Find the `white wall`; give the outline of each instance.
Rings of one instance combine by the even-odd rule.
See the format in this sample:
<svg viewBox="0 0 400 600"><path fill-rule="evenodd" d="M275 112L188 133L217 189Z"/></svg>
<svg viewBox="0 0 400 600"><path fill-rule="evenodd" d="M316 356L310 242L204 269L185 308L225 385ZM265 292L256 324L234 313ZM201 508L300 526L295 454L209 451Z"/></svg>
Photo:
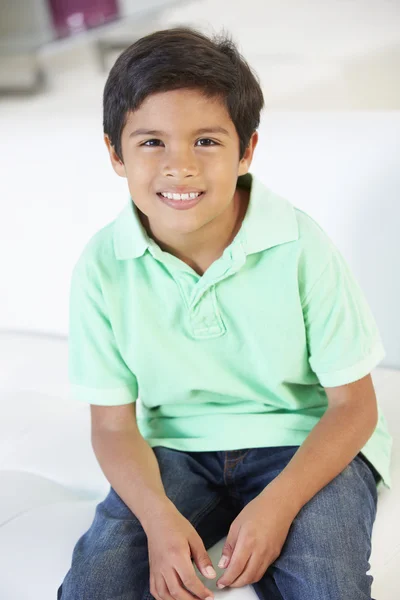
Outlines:
<svg viewBox="0 0 400 600"><path fill-rule="evenodd" d="M169 13L168 22L172 24L183 20L193 23L208 32L219 31L224 28L231 32L245 56L258 73L264 86L267 104L270 110L400 110L400 1L396 0L248 0L198 0L187 3L186 7L179 7Z"/></svg>

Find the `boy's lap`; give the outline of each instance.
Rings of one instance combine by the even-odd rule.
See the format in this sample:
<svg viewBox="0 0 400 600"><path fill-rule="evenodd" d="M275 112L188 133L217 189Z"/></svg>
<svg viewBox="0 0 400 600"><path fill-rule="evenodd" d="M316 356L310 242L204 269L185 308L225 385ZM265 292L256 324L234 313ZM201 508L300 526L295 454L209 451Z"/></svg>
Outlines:
<svg viewBox="0 0 400 600"><path fill-rule="evenodd" d="M356 513L369 513L371 523L375 515L374 490L375 482L367 464L357 456L347 468L308 502L296 517L280 556L274 566L283 567L286 559L290 559L294 548L297 556L310 552L311 546L315 549L314 555L321 559L321 548L330 538L334 545L337 536L328 536L339 529L351 532L359 518ZM165 492L177 508L197 530L207 550L228 534L230 525L240 511L240 506L234 506L224 490L217 486L211 469L204 468L208 460L199 460L190 453L180 452L159 446L153 449L156 455ZM88 563L99 572L99 564L103 563L101 571L108 574L108 584L111 585L109 563L114 564L115 573L124 571L124 563L132 565L132 550L143 567L142 579L147 581L147 538L139 520L111 486L108 496L97 506L95 517L90 530L85 535L85 543L81 545L81 549L85 548L86 558L90 558ZM267 485L270 474L259 480L260 490L251 489L251 494L246 497L242 495L245 504L262 491L262 486ZM251 481L251 465L246 459L247 481ZM288 456L282 455L285 465L295 451L293 447ZM330 543L329 555L336 551ZM264 453L257 452L257 462ZM357 531L353 543L358 544ZM247 453L247 459L251 459L252 453ZM80 554L79 561L84 560L84 556ZM258 463L257 470L263 466ZM118 555L114 556L114 549Z"/></svg>
<svg viewBox="0 0 400 600"><path fill-rule="evenodd" d="M255 476L262 470L261 449L257 451L258 465L253 472L247 458L251 458L251 452L247 455L245 468L247 475L244 479L243 486L236 487L240 492L242 503L234 504L228 494L228 490L218 485L213 476L212 471L204 468L205 461L193 458L193 454L158 446L153 449L156 455L165 492L177 509L199 532L205 544L210 547L228 533L230 525L243 507L260 493L277 473L266 472L264 478ZM360 456L356 456L344 470L316 494L301 510L296 517L298 526L302 525L310 534L316 524L316 537L322 528L351 527L361 512L372 520L376 517L377 496L376 485L373 474L368 466ZM112 517L111 522L127 520L141 527L138 520L112 487L105 499L97 508L106 520ZM283 456L280 471L288 463L297 449L291 446Z"/></svg>

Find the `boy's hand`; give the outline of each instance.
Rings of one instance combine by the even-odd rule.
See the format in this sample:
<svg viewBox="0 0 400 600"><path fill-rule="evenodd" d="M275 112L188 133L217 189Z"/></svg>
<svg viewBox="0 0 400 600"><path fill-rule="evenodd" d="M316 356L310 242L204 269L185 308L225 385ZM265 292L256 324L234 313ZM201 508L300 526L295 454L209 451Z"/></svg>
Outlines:
<svg viewBox="0 0 400 600"><path fill-rule="evenodd" d="M216 573L200 536L188 520L187 520L177 509L173 508L167 510L150 525L145 528L148 541L148 547L150 571L150 593L158 600L193 600L193 595L204 600L213 599L214 595L200 580L197 576L191 558L192 558L200 572L208 578L216 578ZM211 572L207 573L206 568L211 568Z"/></svg>
<svg viewBox="0 0 400 600"><path fill-rule="evenodd" d="M227 569L217 583L218 588L228 586L236 588L257 582L261 579L270 565L280 554L292 523L297 513L292 503L285 501L277 486L269 484L260 495L247 504L232 523L222 552L222 556L218 566ZM224 556L228 557L225 564L221 564Z"/></svg>

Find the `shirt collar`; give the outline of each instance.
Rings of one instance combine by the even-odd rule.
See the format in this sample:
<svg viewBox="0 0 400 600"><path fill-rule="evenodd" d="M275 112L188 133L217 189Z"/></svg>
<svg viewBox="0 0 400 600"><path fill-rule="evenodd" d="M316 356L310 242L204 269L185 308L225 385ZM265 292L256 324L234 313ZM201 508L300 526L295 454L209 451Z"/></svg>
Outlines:
<svg viewBox="0 0 400 600"><path fill-rule="evenodd" d="M298 226L294 207L291 203L268 188L250 172L238 177L237 185L250 189L250 198L248 208L240 230L238 234L246 254L250 254L265 250L277 245L296 240L299 236ZM136 207L131 198L117 217L114 223L113 239L116 258L120 260L141 257L154 242L149 237L139 218Z"/></svg>

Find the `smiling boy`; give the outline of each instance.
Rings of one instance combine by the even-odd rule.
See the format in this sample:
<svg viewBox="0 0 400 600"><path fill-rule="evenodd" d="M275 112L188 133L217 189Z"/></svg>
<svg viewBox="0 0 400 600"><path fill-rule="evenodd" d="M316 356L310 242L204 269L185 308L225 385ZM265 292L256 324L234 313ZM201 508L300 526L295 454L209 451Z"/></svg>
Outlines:
<svg viewBox="0 0 400 600"><path fill-rule="evenodd" d="M108 495L97 507L92 526L75 544L71 567L57 593L64 600L185 600L215 596L196 575L193 562L205 577L216 578L207 550L226 534L219 587L241 587L251 583L259 598L267 600L370 600L372 577L368 573L379 480L390 488L390 436L376 398L370 373L385 355L376 323L360 288L334 243L312 218L260 182L249 171L257 141L263 95L256 77L228 37L209 37L188 27L159 31L138 40L117 58L104 89L104 138L115 173L126 178L131 198L116 219L91 237L73 271L70 304L69 370L73 397L90 405L93 450L111 486Z"/></svg>
<svg viewBox="0 0 400 600"><path fill-rule="evenodd" d="M233 240L244 218L249 194L236 186L237 178L247 172L259 134L254 131L242 159L238 165L239 140L233 123L225 107L218 98L208 98L195 89L179 89L170 91L155 93L145 99L139 108L129 114L121 136L121 152L125 158L123 162L114 151L107 135L105 139L115 171L121 176L127 178L132 199L139 211L140 218L146 230L162 249L176 256L202 275ZM169 164L165 164L165 149L168 145ZM139 127L144 123L151 123L155 128ZM181 193L184 198L175 199L170 197ZM193 146L188 156L188 140ZM187 196L194 193L198 196L192 200Z"/></svg>

